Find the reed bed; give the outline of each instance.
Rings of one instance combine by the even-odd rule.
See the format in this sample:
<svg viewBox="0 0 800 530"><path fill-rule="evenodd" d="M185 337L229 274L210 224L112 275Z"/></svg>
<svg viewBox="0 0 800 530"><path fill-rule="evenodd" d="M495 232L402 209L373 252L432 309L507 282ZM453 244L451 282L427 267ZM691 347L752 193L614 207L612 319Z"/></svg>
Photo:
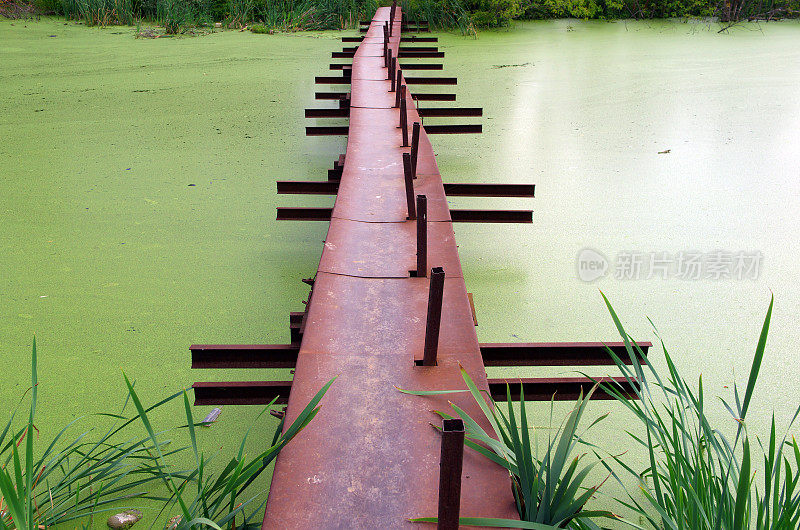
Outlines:
<svg viewBox="0 0 800 530"><path fill-rule="evenodd" d="M186 390L178 392L149 406L144 405L130 380L124 376L128 393L120 412L99 414L113 423L97 440L90 440L88 431L68 440L67 435L81 418L69 423L41 450L34 447L37 431L35 424L38 392L37 353L34 339L32 354L32 373L28 419L21 427L14 427L15 411L0 433L0 530L34 530L67 523L74 527L95 528L104 524L104 514L125 509L127 504L146 499L160 503L162 507L156 518L178 510L181 516L172 519L177 529L204 528L259 528L265 500L258 502L264 493L249 494L246 489L267 467L285 446L313 420L320 408L319 403L334 380L329 381L312 399L291 425L284 432L282 422L275 433L272 444L261 453L249 458L244 455L245 444L253 425L248 428L241 441L238 452L218 474L210 473L208 465L212 458L198 450L195 427L204 424L195 422ZM149 416L153 411L178 398L182 398L186 423L175 428L188 429L191 446L172 448L166 432L156 430ZM187 469L177 469L171 462L175 455L190 449L194 456L195 466ZM125 411L132 402L137 414L128 417ZM261 411L254 423L274 404L274 400Z"/></svg>
<svg viewBox="0 0 800 530"><path fill-rule="evenodd" d="M662 341L667 368L664 374L655 368L627 333L605 295L607 307L626 346L627 354L634 363L629 367L609 350L622 374L630 381L639 380L638 400L628 400L617 385L603 386L638 419L638 429L631 429L628 433L632 440L645 449L648 459L644 470L638 471L619 457L612 458L618 466L607 468L628 491L628 497L619 501L647 522L648 527L656 529L691 530L795 530L800 527L800 449L796 440L786 435L778 438L774 413L768 438L764 440L749 431L747 418L764 357L773 304L771 299L762 328L744 393L735 384L733 403L719 399L731 417L728 424L715 424L708 413L708 405L701 377L695 387L682 376ZM799 406L785 430L790 431L800 411ZM628 486L631 480L637 485L633 492ZM757 458L764 467L757 469Z"/></svg>

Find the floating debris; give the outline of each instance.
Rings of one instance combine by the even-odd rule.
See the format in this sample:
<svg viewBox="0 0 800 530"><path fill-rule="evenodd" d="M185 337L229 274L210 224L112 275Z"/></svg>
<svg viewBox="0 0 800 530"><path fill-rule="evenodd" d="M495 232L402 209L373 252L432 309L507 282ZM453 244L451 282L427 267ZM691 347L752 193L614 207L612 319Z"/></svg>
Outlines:
<svg viewBox="0 0 800 530"><path fill-rule="evenodd" d="M525 62L527 63L517 64L507 64L493 65L492 68L495 69L514 67L523 67L530 66L533 64L529 62Z"/></svg>
<svg viewBox="0 0 800 530"><path fill-rule="evenodd" d="M167 530L176 530L180 524L182 520L182 516L180 515L176 515L169 519L165 525L164 529Z"/></svg>
<svg viewBox="0 0 800 530"><path fill-rule="evenodd" d="M671 149L667 149L663 151L659 151L658 154L669 154L671 151Z"/></svg>
<svg viewBox="0 0 800 530"><path fill-rule="evenodd" d="M107 522L108 527L115 530L125 530L130 528L142 518L142 512L138 510L132 509L121 513L119 513L110 517Z"/></svg>
<svg viewBox="0 0 800 530"><path fill-rule="evenodd" d="M202 421L203 426L208 427L212 423L216 421L222 412L220 408L213 408Z"/></svg>

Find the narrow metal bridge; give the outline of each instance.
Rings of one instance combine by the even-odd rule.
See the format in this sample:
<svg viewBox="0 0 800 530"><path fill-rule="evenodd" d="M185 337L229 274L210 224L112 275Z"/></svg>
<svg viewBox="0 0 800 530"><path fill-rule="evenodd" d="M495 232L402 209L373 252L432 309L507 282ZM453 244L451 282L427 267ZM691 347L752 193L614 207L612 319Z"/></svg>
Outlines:
<svg viewBox="0 0 800 530"><path fill-rule="evenodd" d="M476 418L483 417L468 393L421 398L399 393L395 387L423 390L464 388L458 365L498 401L506 399L505 386L509 382L515 396L523 386L527 400L572 399L591 385L582 378L487 379L485 366L599 365L612 363L601 343L480 344L477 339L475 310L462 273L453 228L453 222L532 223L532 210L450 210L447 196L534 197L533 184L462 184L442 183L429 134L481 132L481 125L422 125L424 117L480 117L483 109L448 107L417 108L418 101L455 101L455 94L412 92L411 85L456 85L453 77L405 76L406 71L437 71L443 65L415 61L445 56L436 46L408 46L417 43L437 43L436 37L421 36L425 22L405 23L399 7L380 7L360 36L341 39L354 45L332 55L353 62L330 64L340 75L315 78L318 84L350 86L346 92L317 92L316 99L334 101L335 107L305 110L308 118L349 118L349 127L306 127L309 135L347 135L347 148L322 182L277 182L277 193L336 195L334 208L278 208L277 219L330 222L316 277L303 280L311 287L305 311L289 314L290 343L277 345L192 345L193 368L295 368L293 381L268 381L195 383L196 404L265 404L277 395L286 406L287 426L325 382L338 375L314 421L278 456L270 489L263 529L377 529L413 527L408 518L445 513L441 528L453 528L453 516L517 518L506 471L473 452L462 452L463 445L443 446L443 435L429 425L438 418L431 410L447 410L449 399Z"/></svg>

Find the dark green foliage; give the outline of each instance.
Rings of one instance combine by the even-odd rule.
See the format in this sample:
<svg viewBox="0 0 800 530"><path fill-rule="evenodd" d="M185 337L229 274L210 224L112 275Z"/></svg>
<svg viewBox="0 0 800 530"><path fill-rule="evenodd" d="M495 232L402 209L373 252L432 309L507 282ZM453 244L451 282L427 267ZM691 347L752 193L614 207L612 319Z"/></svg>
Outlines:
<svg viewBox="0 0 800 530"><path fill-rule="evenodd" d="M472 31L472 22L469 13L462 2L458 0L402 0L401 5L405 18L411 21L424 20L428 22L432 29L457 28L463 33L468 33Z"/></svg>
<svg viewBox="0 0 800 530"><path fill-rule="evenodd" d="M620 0L523 0L524 13L521 18L534 19L557 18L608 19L635 18L674 18L697 17L717 17L721 20L736 20L790 17L800 15L800 0Z"/></svg>
<svg viewBox="0 0 800 530"><path fill-rule="evenodd" d="M474 24L481 27L493 27L506 26L510 24L512 20L518 17L523 13L522 0L467 0L465 4L470 13Z"/></svg>

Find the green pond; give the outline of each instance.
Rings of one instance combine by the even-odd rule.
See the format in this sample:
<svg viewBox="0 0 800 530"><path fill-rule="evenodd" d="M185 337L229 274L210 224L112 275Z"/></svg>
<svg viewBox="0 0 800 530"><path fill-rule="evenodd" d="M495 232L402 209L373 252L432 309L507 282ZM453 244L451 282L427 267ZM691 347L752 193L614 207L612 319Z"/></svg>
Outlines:
<svg viewBox="0 0 800 530"><path fill-rule="evenodd" d="M556 21L519 24L509 31L483 32L475 39L439 34L447 75L458 75L458 104L484 107L483 135L433 137L445 182L535 182L536 199L451 199L453 207L534 208L533 225L459 225L455 228L468 290L474 294L481 342L619 340L599 292L605 292L636 339L657 341L648 316L689 380L702 376L708 395L731 398L734 380L744 385L771 293L776 301L768 349L749 422L752 431L764 433L773 409L781 426L786 425L800 398L798 252L800 248L800 23L752 24L725 34L706 24ZM276 205L331 206L332 197L276 196L276 179L321 179L345 146L343 139L304 137L303 109L330 105L314 101L313 75L327 75L330 52L340 47L339 32L262 35L227 30L196 38L135 39L133 28L93 28L47 19L37 22L0 20L0 409L11 412L30 385L30 344L35 333L39 349L40 403L37 425L45 441L73 417L119 409L125 394L122 372L135 379L137 391L151 403L198 380L255 380L289 376L288 371L191 372L188 346L193 343L287 343L288 312L300 310L308 288L299 280L314 275L326 230L325 223L275 222ZM260 409L226 407L218 423L200 433L205 449L230 455ZM595 442L611 451L623 446L625 416L618 404L596 401L590 414L613 413L595 433ZM579 262L605 255L609 274L588 283ZM490 369L490 376L572 374L572 369ZM253 433L252 451L271 436L277 420L262 418ZM178 403L156 415L157 428L179 425L182 412ZM713 415L724 427L733 421L716 403ZM546 422L548 405L532 405L540 422ZM91 415L78 424L87 430L103 422ZM663 366L659 347L650 356ZM750 258L747 269L730 269Z"/></svg>

